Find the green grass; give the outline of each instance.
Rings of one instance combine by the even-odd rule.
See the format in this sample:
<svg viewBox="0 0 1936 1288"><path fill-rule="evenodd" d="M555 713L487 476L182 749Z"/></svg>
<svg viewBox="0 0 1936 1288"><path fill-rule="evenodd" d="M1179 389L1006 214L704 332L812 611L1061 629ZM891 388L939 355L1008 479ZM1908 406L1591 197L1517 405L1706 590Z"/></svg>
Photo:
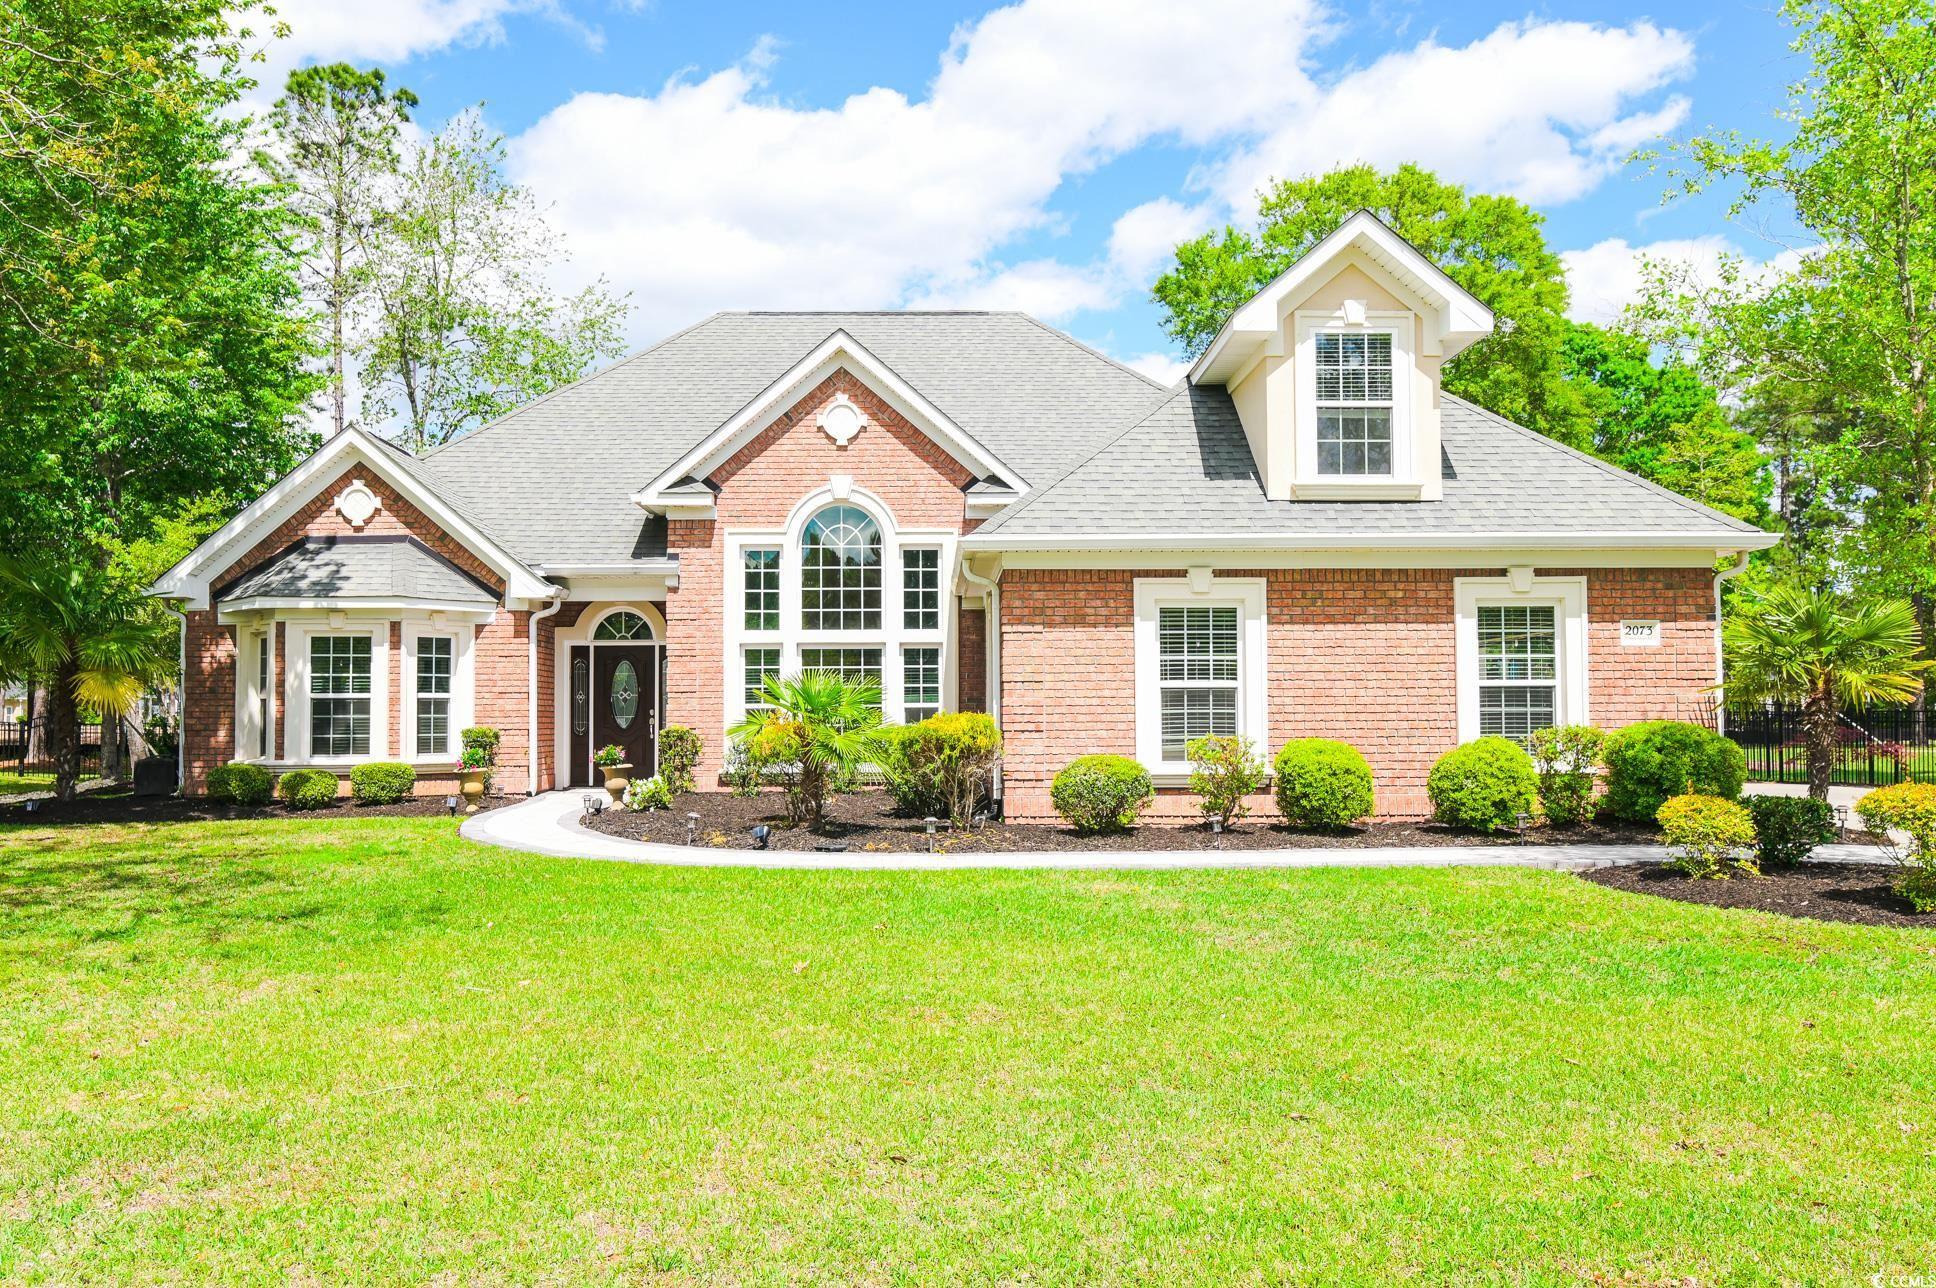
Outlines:
<svg viewBox="0 0 1936 1288"><path fill-rule="evenodd" d="M51 773L28 773L0 771L0 796L38 791L51 790L55 776Z"/></svg>
<svg viewBox="0 0 1936 1288"><path fill-rule="evenodd" d="M367 820L0 830L0 1281L1168 1283L1195 1282L1817 1283L1936 1271L1936 934L1780 920L1611 892L1560 874L1490 869L1169 873L821 873L667 869L514 856L458 842L448 821Z"/></svg>

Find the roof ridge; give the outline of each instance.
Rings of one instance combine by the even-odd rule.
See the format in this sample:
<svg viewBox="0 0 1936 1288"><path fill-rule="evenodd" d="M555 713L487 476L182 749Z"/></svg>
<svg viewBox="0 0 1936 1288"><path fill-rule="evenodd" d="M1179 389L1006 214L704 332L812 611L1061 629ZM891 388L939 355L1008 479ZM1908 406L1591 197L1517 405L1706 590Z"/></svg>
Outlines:
<svg viewBox="0 0 1936 1288"><path fill-rule="evenodd" d="M1442 391L1442 398L1473 411L1502 427L1573 457L1621 480L1633 483L1696 513L1746 532L1762 532L1766 530L1681 494L1612 463L1521 425L1489 409L1457 395Z"/></svg>
<svg viewBox="0 0 1936 1288"><path fill-rule="evenodd" d="M1179 381L1177 385L1170 388L1167 396L1155 401L1153 405L1120 432L1112 436L1087 455L1039 487L1032 489L1021 501L1006 508L992 519L977 529L977 533L997 531L1014 516L1025 511L1033 504L1153 418L1191 388L1187 381Z"/></svg>

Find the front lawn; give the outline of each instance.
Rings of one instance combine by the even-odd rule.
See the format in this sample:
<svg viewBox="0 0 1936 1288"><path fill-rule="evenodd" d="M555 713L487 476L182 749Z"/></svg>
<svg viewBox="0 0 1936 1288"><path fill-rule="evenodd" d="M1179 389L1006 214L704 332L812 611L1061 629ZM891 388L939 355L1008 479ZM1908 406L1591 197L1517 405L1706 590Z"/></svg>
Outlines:
<svg viewBox="0 0 1936 1288"><path fill-rule="evenodd" d="M54 773L32 773L12 771L0 771L0 796L52 790L55 779Z"/></svg>
<svg viewBox="0 0 1936 1288"><path fill-rule="evenodd" d="M1936 933L1796 921L1623 894L1558 874L1513 870L839 873L660 868L515 856L458 842L449 820L337 819L0 829L0 1280L250 1282L1199 1282L1830 1282L1933 1270L1928 1204L1936 1177Z"/></svg>

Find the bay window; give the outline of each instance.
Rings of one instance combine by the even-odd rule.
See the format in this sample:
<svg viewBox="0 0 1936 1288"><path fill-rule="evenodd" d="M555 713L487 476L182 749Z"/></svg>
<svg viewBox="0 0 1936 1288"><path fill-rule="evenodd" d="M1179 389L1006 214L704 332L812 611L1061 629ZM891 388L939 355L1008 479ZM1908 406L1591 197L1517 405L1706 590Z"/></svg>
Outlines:
<svg viewBox="0 0 1936 1288"><path fill-rule="evenodd" d="M455 648L455 640L449 636L423 636L416 639L415 712L415 752L419 758L442 757L450 754L450 721Z"/></svg>
<svg viewBox="0 0 1936 1288"><path fill-rule="evenodd" d="M311 635L309 643L310 755L318 759L370 755L371 734L371 639L368 634L346 635Z"/></svg>

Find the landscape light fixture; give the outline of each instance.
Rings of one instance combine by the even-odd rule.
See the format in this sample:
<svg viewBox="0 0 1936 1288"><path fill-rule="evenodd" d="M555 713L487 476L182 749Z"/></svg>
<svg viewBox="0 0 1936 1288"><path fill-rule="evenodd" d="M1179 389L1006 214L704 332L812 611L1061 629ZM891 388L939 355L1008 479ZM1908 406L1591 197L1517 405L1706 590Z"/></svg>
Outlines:
<svg viewBox="0 0 1936 1288"><path fill-rule="evenodd" d="M933 854L935 846L935 837L938 819L934 816L929 816L924 819L927 842L927 851Z"/></svg>
<svg viewBox="0 0 1936 1288"><path fill-rule="evenodd" d="M687 840L687 845L692 846L696 844L696 836L700 815L696 812L690 812L686 814Z"/></svg>
<svg viewBox="0 0 1936 1288"><path fill-rule="evenodd" d="M444 798L444 804L450 816L454 817L457 811L459 799L456 795L446 795Z"/></svg>
<svg viewBox="0 0 1936 1288"><path fill-rule="evenodd" d="M606 799L604 795L592 793L586 793L581 799L584 815L596 815L602 813L605 807Z"/></svg>
<svg viewBox="0 0 1936 1288"><path fill-rule="evenodd" d="M768 850L771 831L770 826L763 824L756 824L751 829L751 836L755 850Z"/></svg>

